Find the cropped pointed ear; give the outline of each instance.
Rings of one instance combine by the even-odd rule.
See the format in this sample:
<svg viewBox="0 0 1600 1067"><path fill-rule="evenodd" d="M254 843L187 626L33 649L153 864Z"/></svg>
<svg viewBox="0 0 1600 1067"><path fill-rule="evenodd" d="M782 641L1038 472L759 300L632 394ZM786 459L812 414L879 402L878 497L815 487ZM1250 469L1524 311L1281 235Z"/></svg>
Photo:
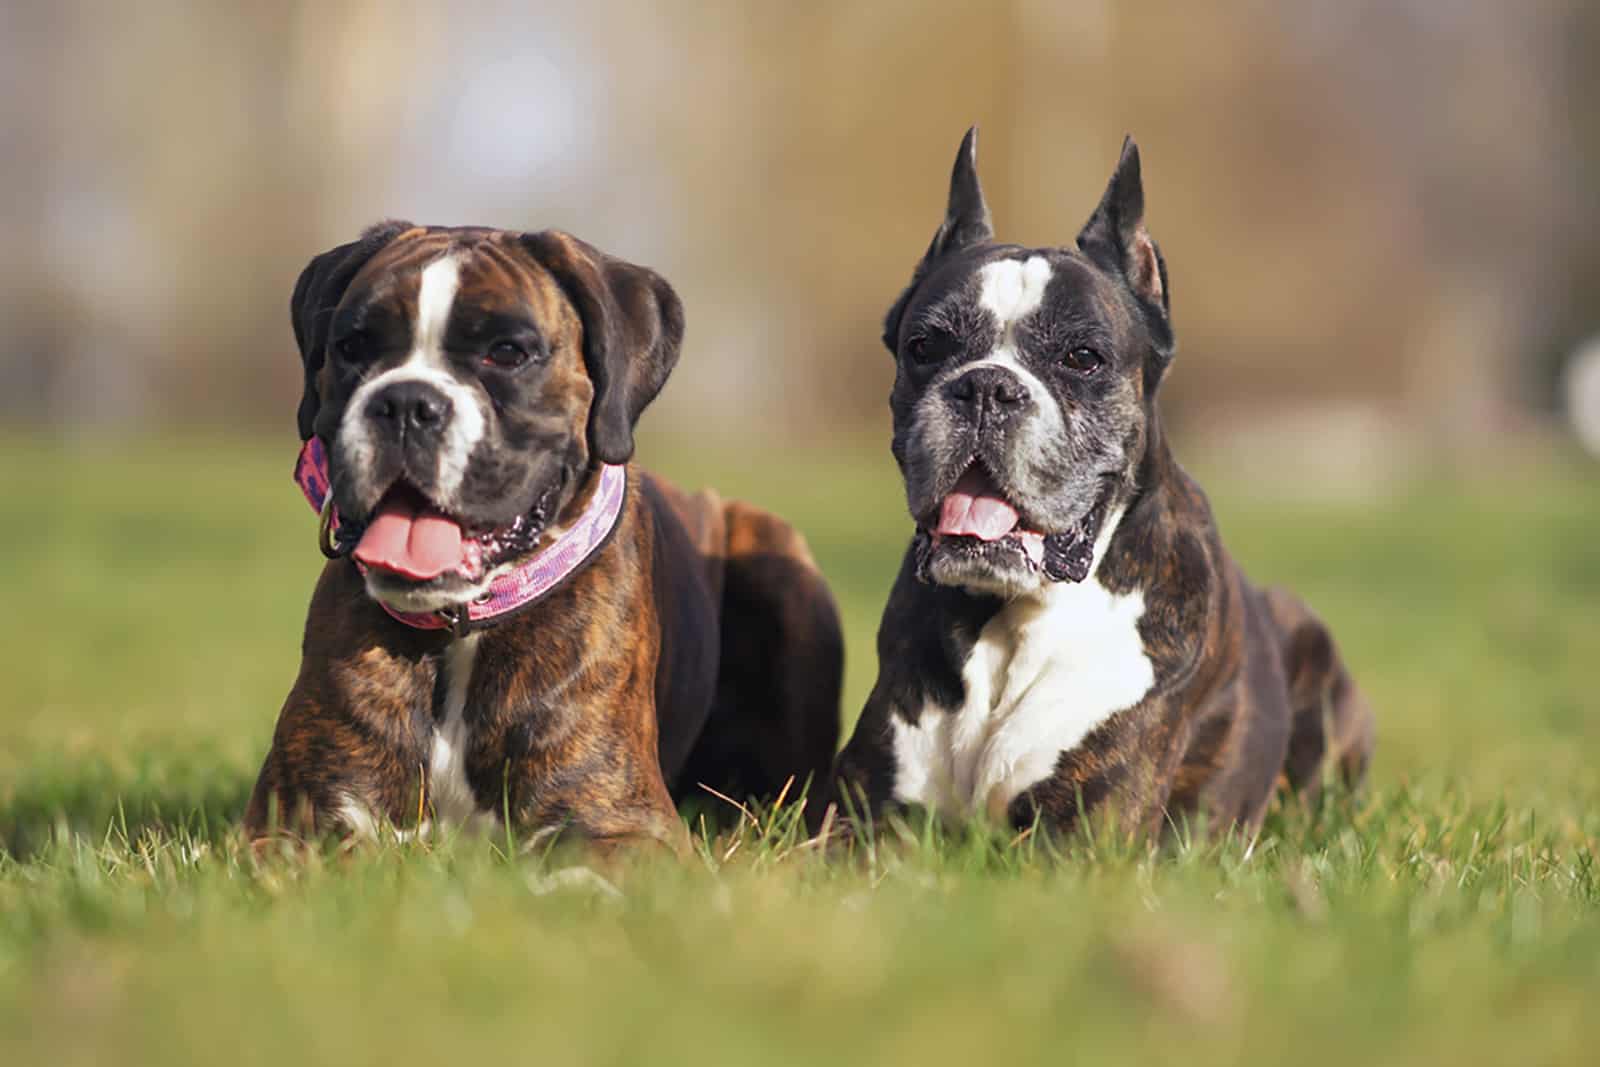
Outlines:
<svg viewBox="0 0 1600 1067"><path fill-rule="evenodd" d="M942 256L990 240L993 236L991 216L983 195L976 168L977 127L973 126L967 131L959 148L952 170L946 216L923 259L925 264Z"/></svg>
<svg viewBox="0 0 1600 1067"><path fill-rule="evenodd" d="M584 359L594 390L588 425L590 453L601 461L613 464L627 463L634 451L633 429L644 408L657 396L678 359L684 330L683 305L671 286L655 272L609 256L562 231L549 230L522 236L523 243L535 260L552 274L580 316L584 334Z"/></svg>
<svg viewBox="0 0 1600 1067"><path fill-rule="evenodd" d="M1139 149L1131 137L1125 137L1119 161L1099 204L1077 237L1077 246L1084 254L1107 270L1120 274L1143 307L1160 351L1169 355L1173 347L1166 267L1158 246L1146 231L1143 220L1144 202Z"/></svg>
<svg viewBox="0 0 1600 1067"><path fill-rule="evenodd" d="M910 283L886 316L883 341L892 353L896 351L900 321L912 294L935 262L945 256L991 240L993 236L991 217L982 192L976 169L975 157L978 131L974 125L967 132L961 144L952 170L946 216L914 272Z"/></svg>
<svg viewBox="0 0 1600 1067"><path fill-rule="evenodd" d="M293 330L303 363L304 389L298 412L298 425L301 440L308 440L315 433L315 423L320 407L317 378L325 362L327 340L333 314L354 277L373 256L399 234L413 228L412 223L390 220L371 226L355 241L336 247L313 258L301 273L293 291L290 309Z"/></svg>

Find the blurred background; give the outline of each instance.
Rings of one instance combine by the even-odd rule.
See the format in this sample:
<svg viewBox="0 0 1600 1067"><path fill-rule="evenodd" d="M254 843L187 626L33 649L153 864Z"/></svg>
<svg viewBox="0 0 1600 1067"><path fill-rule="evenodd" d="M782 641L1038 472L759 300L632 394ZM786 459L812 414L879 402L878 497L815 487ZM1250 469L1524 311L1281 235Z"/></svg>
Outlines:
<svg viewBox="0 0 1600 1067"><path fill-rule="evenodd" d="M285 309L304 261L377 219L572 230L607 250L661 269L686 299L690 335L680 370L649 419L653 431L805 443L840 436L882 446L891 363L877 341L879 320L941 217L949 163L966 126L981 125L980 167L1001 239L1067 244L1096 200L1126 131L1143 145L1149 224L1169 260L1181 357L1165 395L1180 435L1270 473L1288 457L1296 485L1358 488L1436 460L1477 462L1559 424L1566 358L1600 328L1600 176L1600 6L1583 0L1351 0L1185 5L1046 0L960 5L917 2L626 4L296 2L104 4L6 0L0 15L0 419L72 437L193 427L274 434L289 452L299 374Z"/></svg>

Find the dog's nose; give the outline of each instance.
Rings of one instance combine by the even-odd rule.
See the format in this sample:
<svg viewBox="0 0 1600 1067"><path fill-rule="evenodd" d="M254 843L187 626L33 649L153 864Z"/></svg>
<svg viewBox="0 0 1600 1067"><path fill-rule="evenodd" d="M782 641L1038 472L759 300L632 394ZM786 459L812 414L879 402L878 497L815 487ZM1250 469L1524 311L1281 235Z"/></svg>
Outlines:
<svg viewBox="0 0 1600 1067"><path fill-rule="evenodd" d="M960 375L946 384L944 392L951 405L975 423L980 423L986 419L1009 416L1024 406L1030 399L1029 388L1013 373L1004 367L990 365L976 367Z"/></svg>
<svg viewBox="0 0 1600 1067"><path fill-rule="evenodd" d="M373 395L366 407L366 414L371 420L400 427L424 430L436 429L450 417L451 401L444 393L429 383L421 381L403 381L386 386Z"/></svg>

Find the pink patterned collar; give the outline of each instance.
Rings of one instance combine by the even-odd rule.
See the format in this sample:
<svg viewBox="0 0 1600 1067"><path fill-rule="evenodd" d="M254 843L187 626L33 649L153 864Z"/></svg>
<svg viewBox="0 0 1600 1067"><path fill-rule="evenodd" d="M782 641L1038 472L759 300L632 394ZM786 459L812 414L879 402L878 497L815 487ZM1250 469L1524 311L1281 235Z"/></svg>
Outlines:
<svg viewBox="0 0 1600 1067"><path fill-rule="evenodd" d="M542 550L492 580L483 596L453 611L413 613L399 611L379 602L388 615L405 625L424 630L453 629L460 636L495 619L533 604L582 567L606 543L616 526L625 498L627 478L625 465L601 464L598 484L589 504L573 524ZM326 452L320 438L313 436L301 449L293 477L313 509L324 515L324 539L339 523L332 501Z"/></svg>

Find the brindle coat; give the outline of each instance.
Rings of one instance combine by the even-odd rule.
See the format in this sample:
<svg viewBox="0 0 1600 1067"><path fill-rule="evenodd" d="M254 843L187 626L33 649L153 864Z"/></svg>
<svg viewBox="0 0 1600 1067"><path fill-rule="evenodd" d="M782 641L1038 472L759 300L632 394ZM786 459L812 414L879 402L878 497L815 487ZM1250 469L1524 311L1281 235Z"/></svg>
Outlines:
<svg viewBox="0 0 1600 1067"><path fill-rule="evenodd" d="M1254 587L1225 549L1205 495L1172 457L1155 397L1173 352L1165 262L1144 227L1140 162L1132 141L1075 247L1032 249L995 243L974 164L974 134L968 133L953 170L947 218L887 319L884 341L897 358L894 450L920 532L905 555L878 633L879 676L849 743L838 758L828 797L871 815L899 802L907 781L922 789L931 768L956 766L954 733L923 729L927 716L957 715L969 698L966 670L987 624L1018 601L1049 597L1070 582L1099 583L1105 598L1143 605L1129 637L1153 681L1131 705L1097 707L1082 739L1061 751L1041 741L1042 775L1013 793L955 799L1019 827L1071 828L1084 812L1106 807L1146 831L1198 809L1250 827L1258 824L1279 785L1312 794L1327 763L1352 782L1362 775L1373 745L1373 716L1344 667L1328 629L1291 593ZM1046 535L1042 565L1004 542L930 536L943 497L972 464L982 464L1027 524ZM980 293L997 266L1019 278L1025 266L1044 282L1017 322L1000 321ZM974 368L1006 382L1009 406L977 421L946 396ZM1056 717L1070 717L1099 681L1092 664L1075 675L1064 669L1045 687ZM1070 538L1084 569L1051 569L1050 542ZM1106 514L1116 523L1098 560L1088 554ZM1045 633L1034 638L1040 648L1074 639ZM1055 429L1040 412L1060 411Z"/></svg>
<svg viewBox="0 0 1600 1067"><path fill-rule="evenodd" d="M801 536L774 516L707 491L691 496L630 465L625 505L612 536L585 566L543 599L480 630L464 704L466 780L478 810L527 830L570 829L595 842L655 840L681 850L688 840L673 803L702 783L734 796L765 795L825 773L836 747L842 647L836 608ZM461 313L452 315L450 345L470 349L510 329L541 349L541 366L516 378L465 360L459 374L486 391L493 422L451 512L493 523L550 504L551 528L580 514L595 486L594 459L625 463L633 451L632 426L674 364L683 320L676 296L657 275L605 256L562 233L519 235L483 230L433 230L391 223L312 261L297 287L292 309L308 382L300 411L302 435L321 434L335 455L344 406L371 368L327 356L341 329L362 329L373 346L402 346L416 314L417 269L446 252L463 255ZM335 559L324 568L308 610L300 670L282 711L244 822L256 838L278 827L306 833L335 828L349 804L402 829L430 819L430 755L447 696L445 663L454 635L410 628L387 615L350 559ZM335 497L342 514L360 516L375 503L361 496L335 466Z"/></svg>

